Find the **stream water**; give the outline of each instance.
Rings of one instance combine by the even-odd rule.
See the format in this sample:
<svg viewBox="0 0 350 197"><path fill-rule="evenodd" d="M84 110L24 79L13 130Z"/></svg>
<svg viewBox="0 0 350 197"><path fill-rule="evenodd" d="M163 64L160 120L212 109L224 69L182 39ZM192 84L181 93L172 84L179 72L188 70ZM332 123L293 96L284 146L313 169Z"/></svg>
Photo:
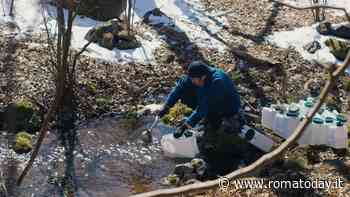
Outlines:
<svg viewBox="0 0 350 197"><path fill-rule="evenodd" d="M110 197L127 196L131 194L162 188L160 184L160 179L172 172L173 169L177 162L184 162L165 158L162 154L159 142L162 135L172 132L172 128L159 124L153 131L153 144L146 145L140 141L140 134L144 129L149 127L153 120L151 117L146 117L131 128L129 120L122 119L114 117L107 117L80 125L78 130L79 142L75 152L75 166L76 182L78 185L78 191L75 196L84 197ZM3 179L7 179L7 190L10 195L21 197L49 197L62 196L62 189L60 179L64 173L64 148L59 143L55 134L51 131L46 138L41 148L40 153L33 166L20 188L14 188L15 178L23 169L31 154L18 155L8 148L6 133L2 133L0 140L0 166L4 173Z"/></svg>

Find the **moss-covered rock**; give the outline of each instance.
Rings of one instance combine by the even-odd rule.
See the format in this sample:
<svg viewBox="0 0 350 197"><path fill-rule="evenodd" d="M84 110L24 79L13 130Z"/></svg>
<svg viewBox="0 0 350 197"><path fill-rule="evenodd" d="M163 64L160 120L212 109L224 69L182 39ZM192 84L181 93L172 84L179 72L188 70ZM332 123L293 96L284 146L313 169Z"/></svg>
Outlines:
<svg viewBox="0 0 350 197"><path fill-rule="evenodd" d="M33 106L31 102L25 99L23 99L19 101L16 104L17 108L20 113L31 114L34 112Z"/></svg>
<svg viewBox="0 0 350 197"><path fill-rule="evenodd" d="M103 33L102 37L99 41L99 45L110 50L112 50L114 47L114 35L112 33L108 32L107 33Z"/></svg>
<svg viewBox="0 0 350 197"><path fill-rule="evenodd" d="M106 21L110 19L119 17L121 13L125 10L127 4L127 0L83 0L77 10L78 14L81 15L87 16L97 20Z"/></svg>
<svg viewBox="0 0 350 197"><path fill-rule="evenodd" d="M182 120L185 116L189 116L192 112L192 109L188 107L180 102L179 101L176 105L169 110L169 113L162 118L162 122L169 125L176 125L176 123Z"/></svg>
<svg viewBox="0 0 350 197"><path fill-rule="evenodd" d="M134 40L129 41L121 40L117 43L115 47L121 50L125 50L139 48L141 45L140 41L139 43L136 39Z"/></svg>
<svg viewBox="0 0 350 197"><path fill-rule="evenodd" d="M32 149L32 138L30 134L24 131L23 131L16 134L14 150L16 153L21 154L30 152Z"/></svg>
<svg viewBox="0 0 350 197"><path fill-rule="evenodd" d="M348 42L342 41L335 39L331 38L325 41L326 47L327 45L330 49L330 52L338 59L342 61L344 61L348 52L350 49L350 43Z"/></svg>
<svg viewBox="0 0 350 197"><path fill-rule="evenodd" d="M30 133L32 133L36 132L40 128L41 122L41 117L38 111L37 111L32 103L26 99L22 99L18 101L7 106L4 112L5 119L4 121L4 125L6 129L8 129L12 130L16 132L18 131L25 130Z"/></svg>

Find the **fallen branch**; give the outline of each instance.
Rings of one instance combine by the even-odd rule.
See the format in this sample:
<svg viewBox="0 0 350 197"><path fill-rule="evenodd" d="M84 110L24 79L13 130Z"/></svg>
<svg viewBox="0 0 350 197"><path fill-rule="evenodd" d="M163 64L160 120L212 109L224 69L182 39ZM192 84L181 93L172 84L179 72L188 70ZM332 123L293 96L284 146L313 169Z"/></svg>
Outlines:
<svg viewBox="0 0 350 197"><path fill-rule="evenodd" d="M255 172L260 169L269 164L284 154L290 146L294 145L299 138L307 127L311 121L313 116L316 114L326 99L329 92L335 83L337 79L344 71L350 64L350 52L348 52L347 57L342 66L338 67L338 69L332 73L321 93L319 101L316 104L294 131L290 137L277 148L271 152L264 155L252 164L246 167L237 170L231 173L225 177L231 180L246 176L251 173ZM193 184L185 186L172 189L163 189L135 195L132 197L150 197L163 196L161 197L192 193L197 193L202 192L209 189L217 188L221 180L217 179L215 180Z"/></svg>
<svg viewBox="0 0 350 197"><path fill-rule="evenodd" d="M350 22L350 16L345 8L337 7L326 5L318 5L302 7L298 7L293 5L288 4L288 3L281 2L277 0L272 0L272 2L274 2L290 8L298 10L316 9L331 9L340 10L344 12L346 16L348 21Z"/></svg>

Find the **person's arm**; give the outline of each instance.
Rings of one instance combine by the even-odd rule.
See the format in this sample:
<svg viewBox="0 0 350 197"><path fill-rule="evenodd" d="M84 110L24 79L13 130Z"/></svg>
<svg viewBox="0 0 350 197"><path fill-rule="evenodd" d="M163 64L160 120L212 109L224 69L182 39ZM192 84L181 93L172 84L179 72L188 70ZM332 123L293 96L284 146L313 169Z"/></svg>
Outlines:
<svg viewBox="0 0 350 197"><path fill-rule="evenodd" d="M198 122L207 116L208 112L208 100L207 96L203 96L205 97L201 97L199 103L198 107L195 109L186 121L185 124L190 127L195 127Z"/></svg>
<svg viewBox="0 0 350 197"><path fill-rule="evenodd" d="M177 81L176 85L172 90L168 96L166 101L165 104L166 107L170 108L174 106L180 98L183 93L184 89L185 89L186 77L183 77Z"/></svg>

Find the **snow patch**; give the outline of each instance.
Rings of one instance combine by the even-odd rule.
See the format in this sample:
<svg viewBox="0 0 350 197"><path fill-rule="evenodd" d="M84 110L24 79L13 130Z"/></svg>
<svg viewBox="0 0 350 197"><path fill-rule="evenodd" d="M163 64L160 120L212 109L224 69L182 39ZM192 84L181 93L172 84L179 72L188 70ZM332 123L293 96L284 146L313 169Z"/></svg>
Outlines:
<svg viewBox="0 0 350 197"><path fill-rule="evenodd" d="M169 17L154 17L150 19L156 23L173 24L178 29L186 33L190 41L199 46L211 49L216 49L222 53L226 48L222 43L213 38L210 34L220 31L223 25L228 23L224 17L218 17L213 21L210 16L206 15L204 6L197 0L137 0L135 7L135 16L134 21L138 24L140 24L145 13L156 8L158 8ZM14 17L8 17L11 0L3 0L3 4L0 6L4 13L0 18L0 23L11 22L15 22L19 28L21 34L36 33L44 30L43 15L52 16L49 25L50 30L56 27L54 19L56 13L56 9L50 6L44 6L44 9L40 4L40 0L16 0L14 6ZM131 50L120 50L116 49L110 50L103 48L96 44L91 44L88 49L84 54L93 57L113 62L124 63L132 62L147 63L151 63L155 61L154 53L156 49L165 43L160 36L151 32L146 32L147 40L144 35L137 38L143 47ZM87 42L84 38L85 34L92 28L102 23L85 17L78 16L75 21L73 27L72 47L76 49L81 49Z"/></svg>
<svg viewBox="0 0 350 197"><path fill-rule="evenodd" d="M326 40L333 36L325 36L318 33L316 29L317 24L307 27L298 28L292 31L288 31L276 32L271 35L266 37L266 41L278 47L287 48L291 47L298 51L304 59L311 61L319 62L325 64L341 64L342 62L336 59L330 52L329 48L325 44ZM302 48L306 45L314 41L318 41L322 47L313 54L310 53ZM350 75L350 66L346 72Z"/></svg>
<svg viewBox="0 0 350 197"><path fill-rule="evenodd" d="M345 8L349 14L350 10L350 4L349 0L327 0L327 4L326 5L342 8ZM312 5L310 0L285 0L284 2L289 4L301 7L310 6ZM339 10L329 9L328 10L336 14L337 15L344 15L344 12ZM322 6L322 3L321 4Z"/></svg>

